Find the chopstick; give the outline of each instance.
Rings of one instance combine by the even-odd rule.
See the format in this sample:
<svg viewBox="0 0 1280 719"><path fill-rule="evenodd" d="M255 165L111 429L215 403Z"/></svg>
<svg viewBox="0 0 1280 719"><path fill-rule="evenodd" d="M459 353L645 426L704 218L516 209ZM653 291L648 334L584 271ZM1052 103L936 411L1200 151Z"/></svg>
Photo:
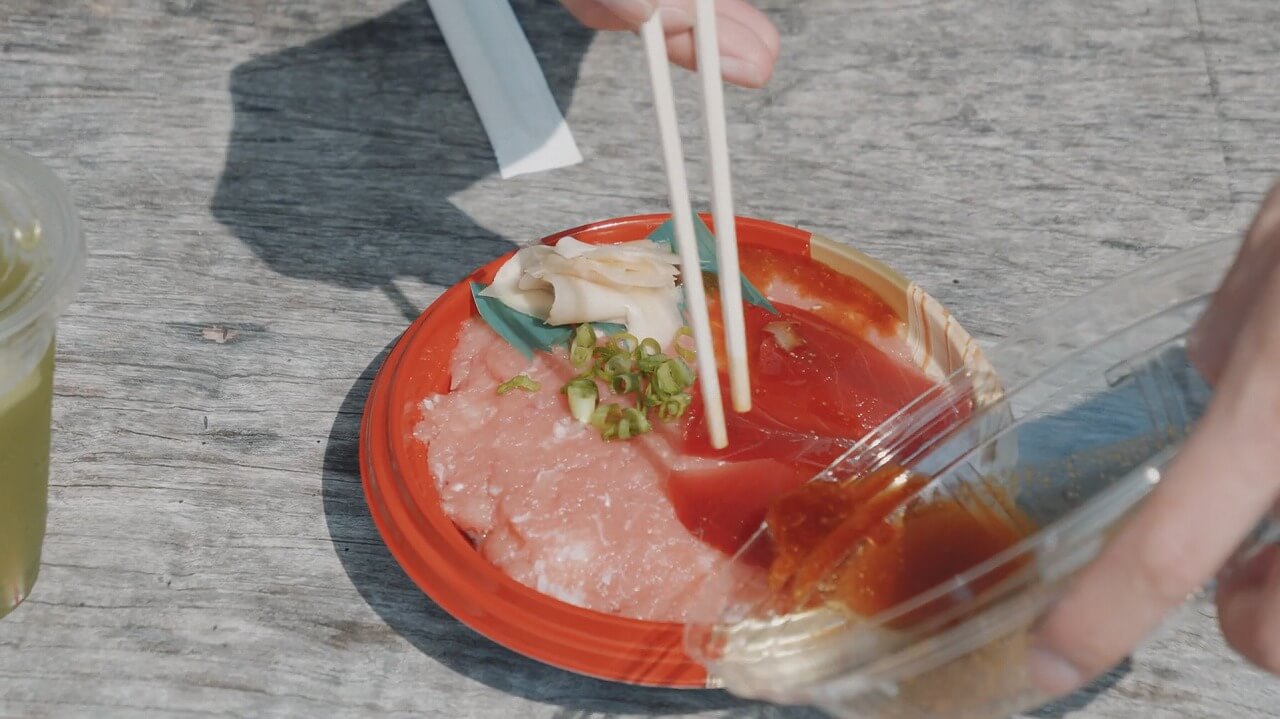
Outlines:
<svg viewBox="0 0 1280 719"><path fill-rule="evenodd" d="M681 260L683 285L696 349L696 363L711 444L715 448L725 448L728 443L726 425L705 294L700 266L687 181L664 34L659 11L641 26L641 34L649 69L667 179L677 247Z"/></svg>
<svg viewBox="0 0 1280 719"><path fill-rule="evenodd" d="M736 226L731 187L731 173L729 159L715 7L715 0L696 0L695 37L697 66L701 81L713 198L712 209L720 277L720 296L733 409L740 413L750 411L751 397L741 287Z"/></svg>

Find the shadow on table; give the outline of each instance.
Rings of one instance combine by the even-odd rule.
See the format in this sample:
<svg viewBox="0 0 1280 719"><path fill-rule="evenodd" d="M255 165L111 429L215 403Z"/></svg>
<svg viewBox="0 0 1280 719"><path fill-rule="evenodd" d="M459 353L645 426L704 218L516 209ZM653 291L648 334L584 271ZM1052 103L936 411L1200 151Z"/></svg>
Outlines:
<svg viewBox="0 0 1280 719"><path fill-rule="evenodd" d="M437 285L452 285L473 269L511 248L507 242L482 228L450 203L449 197L497 171L489 143L425 0L411 0L376 18L306 44L259 57L234 69L230 81L234 118L224 171L211 205L212 214L280 275L358 289L381 288L411 320L420 312L395 289L395 279L410 276ZM344 401L332 426L323 469L323 501L334 548L356 589L383 620L418 649L454 671L501 691L561 707L563 717L619 712L653 714L716 711L735 716L757 715L762 708L718 692L644 690L583 678L520 657L475 634L442 611L411 582L388 553L372 522L359 484L357 438L362 409L373 376L390 348L365 370ZM512 0L561 108L567 106L592 34L575 23L554 0Z"/></svg>
<svg viewBox="0 0 1280 719"><path fill-rule="evenodd" d="M236 67L229 78L234 114L224 169L211 204L212 214L275 271L289 277L319 281L344 287L382 289L410 319L420 312L396 288L393 280L407 276L445 287L512 247L452 205L449 197L497 172L491 146L425 0L411 0L383 15L306 44L261 56ZM554 0L514 0L514 5L560 107L568 107L592 33L576 23ZM535 128L549 136L554 127Z"/></svg>
<svg viewBox="0 0 1280 719"><path fill-rule="evenodd" d="M809 710L771 707L738 699L724 692L651 689L632 687L582 677L543 665L497 646L451 618L415 586L386 549L371 519L360 482L357 454L359 423L372 379L390 350L389 346L369 365L347 395L335 419L328 442L323 467L323 499L329 531L337 553L351 581L371 607L389 626L420 650L455 671L503 692L564 708L556 716L565 719L615 713L660 715L717 711L720 717L772 717L797 719L822 716Z"/></svg>
<svg viewBox="0 0 1280 719"><path fill-rule="evenodd" d="M1113 687L1131 671L1132 663L1130 659L1126 660L1101 677L1089 686L1074 694L1032 712L1027 715L1033 719L1062 719L1069 714L1083 710L1087 707L1099 696L1108 691Z"/></svg>

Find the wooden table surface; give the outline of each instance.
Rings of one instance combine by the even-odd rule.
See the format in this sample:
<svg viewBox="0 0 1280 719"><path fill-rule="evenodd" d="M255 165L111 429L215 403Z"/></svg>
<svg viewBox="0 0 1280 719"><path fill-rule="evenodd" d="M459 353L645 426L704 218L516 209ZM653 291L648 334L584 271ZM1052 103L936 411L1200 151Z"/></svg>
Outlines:
<svg viewBox="0 0 1280 719"><path fill-rule="evenodd" d="M29 602L0 624L0 716L361 716L526 717L802 715L755 706L715 692L637 691L548 669L495 646L444 615L399 570L373 529L358 482L355 433L370 378L388 344L440 290L520 240L606 216L664 210L665 191L638 44L632 36L592 36L550 2L516 1L530 38L587 159L574 168L504 182L425 1L0 0L0 141L41 157L74 187L89 239L88 281L61 326L49 530L42 578ZM770 0L762 4L783 31L783 59L768 91L730 91L730 137L741 213L804 226L857 245L920 281L983 340L1119 272L1200 240L1239 234L1280 165L1280 4L1255 0L928 0ZM1205 603L1097 687L1036 715L1042 717L1280 717L1280 682L1246 668L1220 641L1211 605ZM704 199L696 85L679 73L692 175Z"/></svg>

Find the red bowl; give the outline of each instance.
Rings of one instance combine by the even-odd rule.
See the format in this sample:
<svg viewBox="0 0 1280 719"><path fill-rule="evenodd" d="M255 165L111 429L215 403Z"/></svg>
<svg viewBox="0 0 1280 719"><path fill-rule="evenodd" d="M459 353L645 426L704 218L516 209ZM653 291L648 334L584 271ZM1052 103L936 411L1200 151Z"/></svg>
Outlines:
<svg viewBox="0 0 1280 719"><path fill-rule="evenodd" d="M372 518L389 550L418 587L455 618L498 644L546 664L596 678L648 686L705 688L708 678L705 669L684 653L682 625L635 620L575 607L535 591L510 578L483 558L444 512L427 459L429 448L413 437L413 428L421 420L420 400L450 390L450 361L463 321L477 315L469 287L471 280L488 283L512 252L489 263L443 293L405 332L376 375L365 407L359 447L362 482ZM855 272L903 316L924 316L929 327L945 329L932 344L950 346L940 354L944 363L972 360L977 349L942 309L886 266L801 230L755 219L738 219L738 238L741 245L772 248L791 254L845 265L844 272ZM541 240L550 245L568 234L589 243L612 243L645 238L669 216L647 215L608 220L568 230ZM927 300L923 314L907 309L915 294ZM919 332L923 347L936 332Z"/></svg>

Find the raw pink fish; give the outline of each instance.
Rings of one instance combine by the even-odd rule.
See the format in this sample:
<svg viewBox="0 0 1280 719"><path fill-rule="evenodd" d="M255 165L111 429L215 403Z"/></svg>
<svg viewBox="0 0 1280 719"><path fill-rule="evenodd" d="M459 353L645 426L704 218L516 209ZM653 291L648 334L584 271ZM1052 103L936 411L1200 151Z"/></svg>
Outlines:
<svg viewBox="0 0 1280 719"><path fill-rule="evenodd" d="M682 622L699 618L698 590L715 591L707 582L738 582L727 555L695 538L679 520L667 496L665 484L673 465L717 467L715 460L675 459L669 432L656 432L631 441L601 442L597 431L570 418L560 387L575 374L563 350L528 361L481 322L473 320L465 324L452 359L452 391L422 401L423 416L415 435L428 446L429 464L446 512L472 540L482 555L514 579L541 592L578 606L645 620ZM497 384L523 373L542 384L540 391L496 395Z"/></svg>

